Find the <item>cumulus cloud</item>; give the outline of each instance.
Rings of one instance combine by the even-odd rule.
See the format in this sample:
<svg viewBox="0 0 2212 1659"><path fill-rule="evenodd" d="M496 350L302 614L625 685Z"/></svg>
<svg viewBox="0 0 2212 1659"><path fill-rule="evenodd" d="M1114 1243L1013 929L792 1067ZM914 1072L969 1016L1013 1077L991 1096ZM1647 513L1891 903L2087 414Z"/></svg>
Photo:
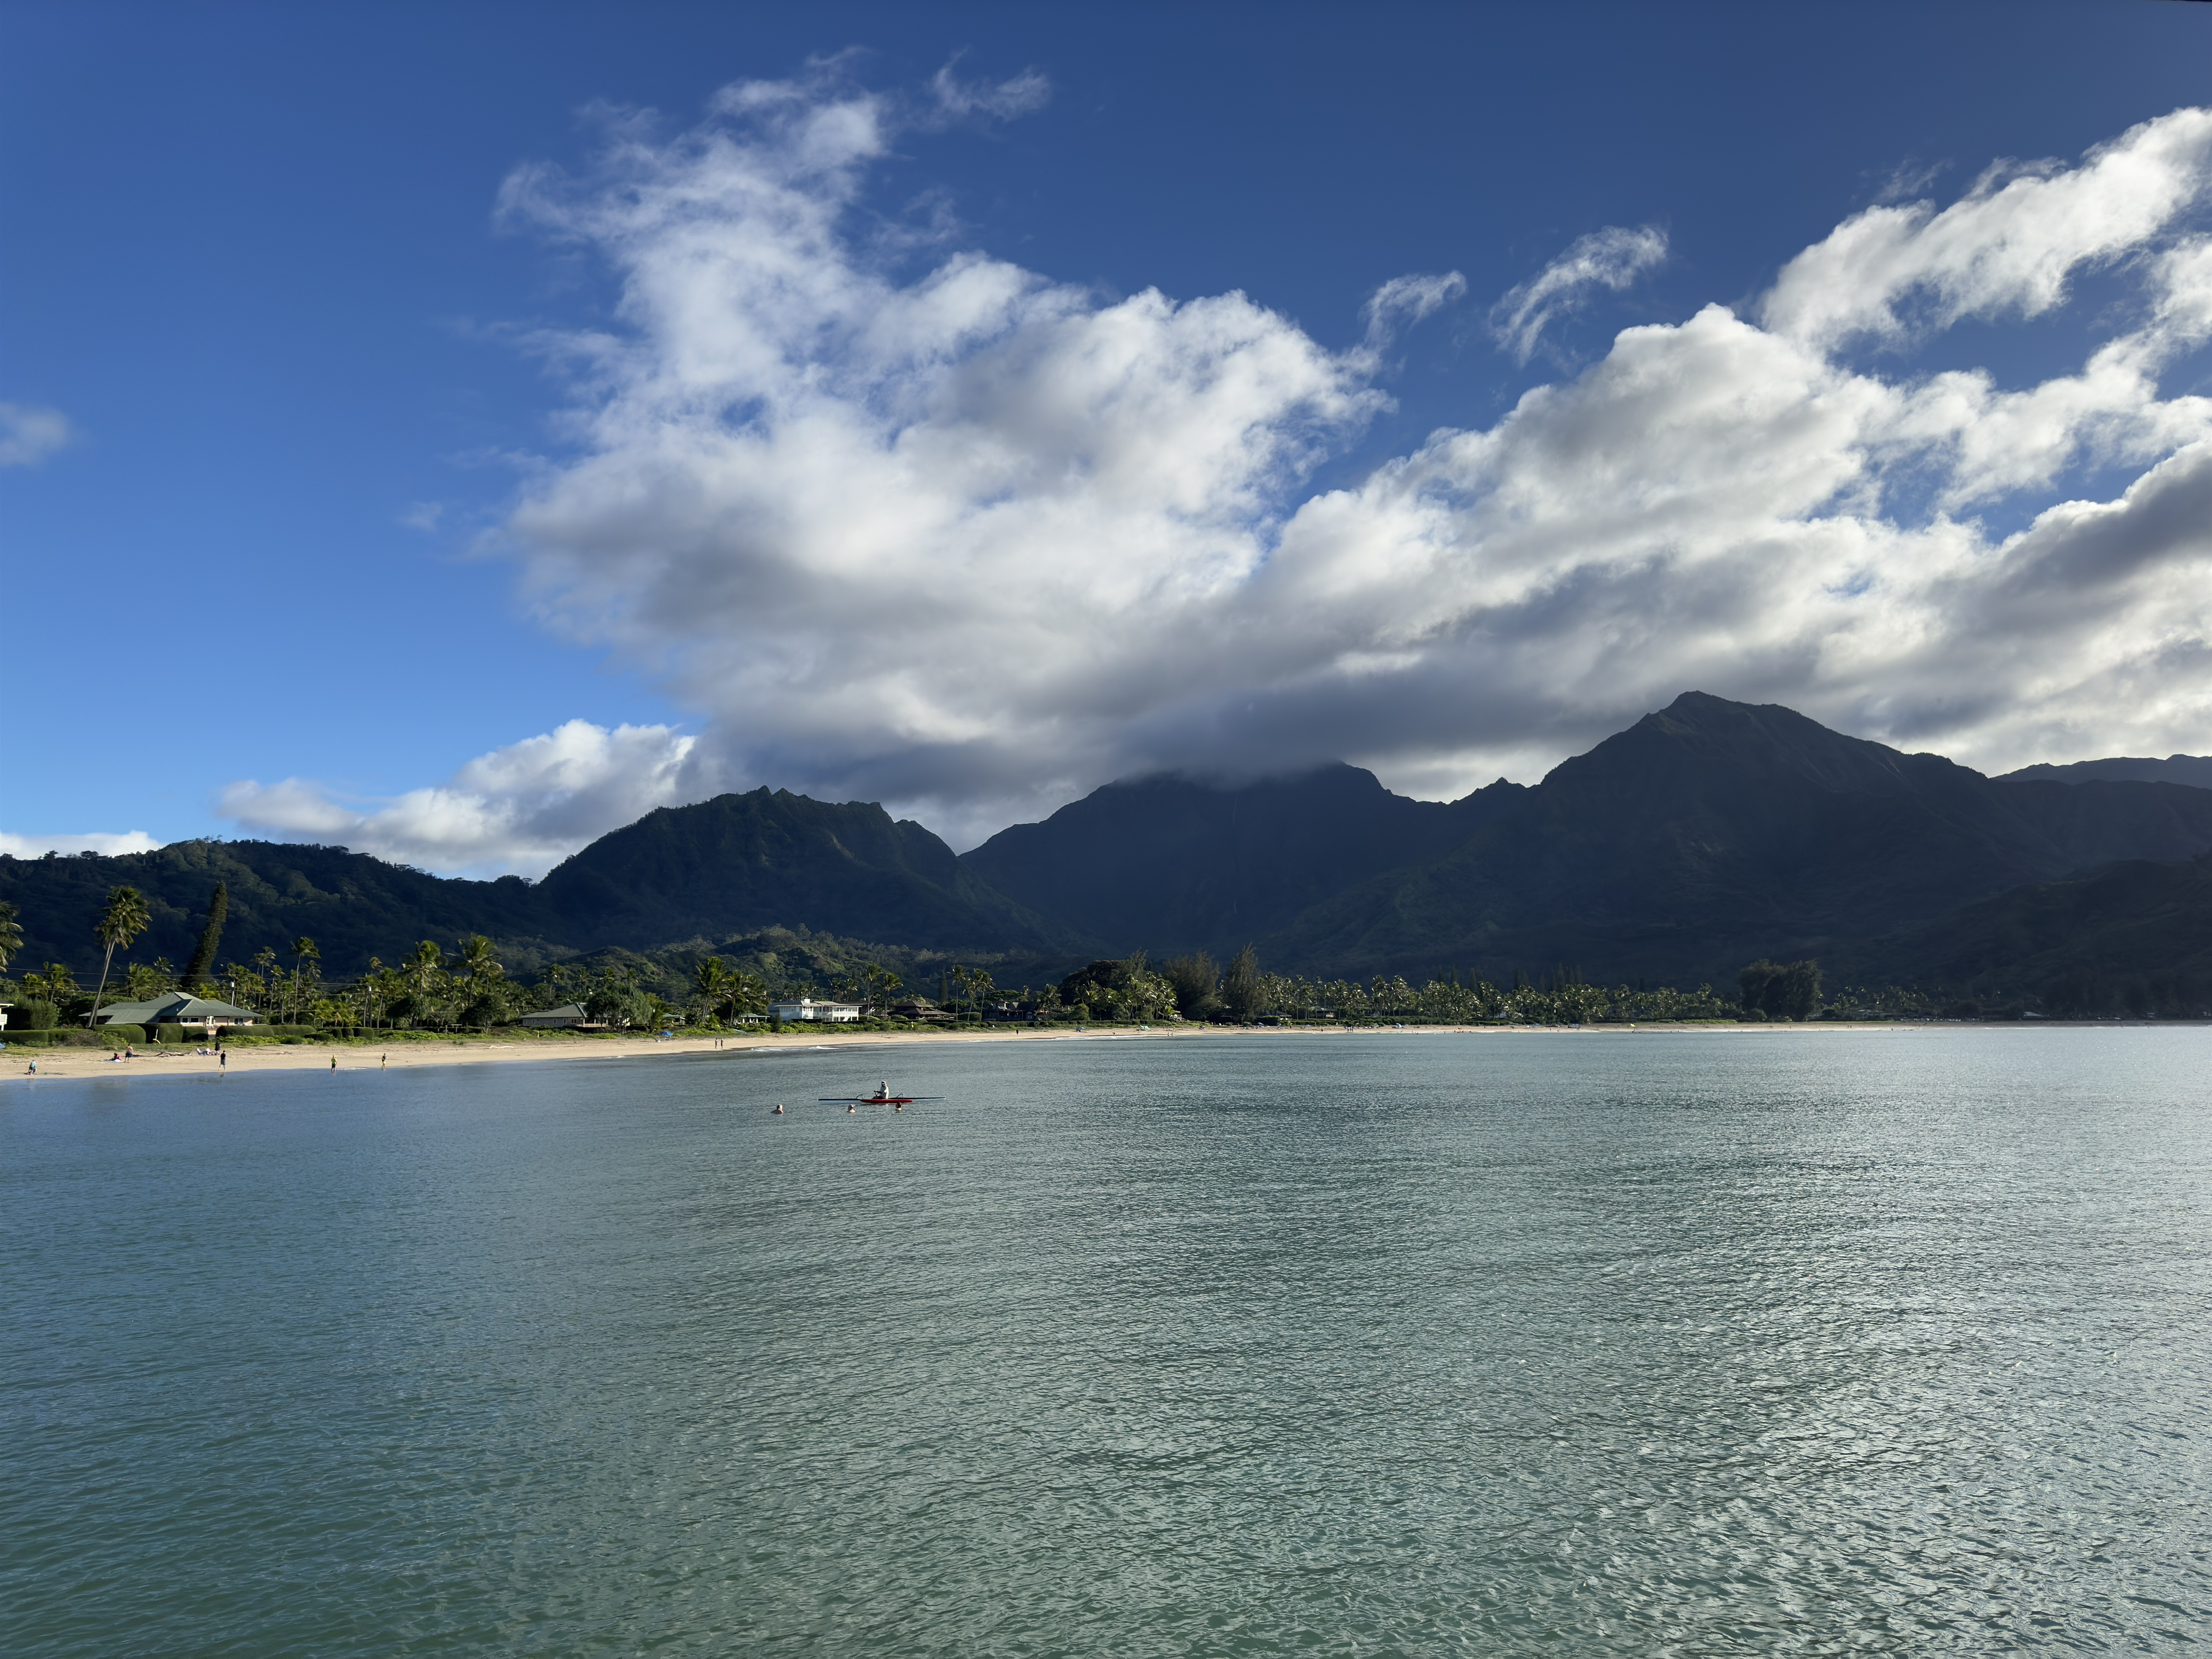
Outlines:
<svg viewBox="0 0 2212 1659"><path fill-rule="evenodd" d="M1492 308L1489 323L1494 337L1523 365L1534 356L1545 330L1553 322L1583 307L1596 289L1619 293L1664 261L1668 246L1664 233L1652 227L1629 228L1609 227L1582 237L1534 277L1507 292Z"/></svg>
<svg viewBox="0 0 2212 1659"><path fill-rule="evenodd" d="M2212 256L2192 227L2212 181L2212 113L2185 109L2124 134L2078 162L1991 173L1955 202L1870 208L1792 260L1755 305L1625 330L1587 370L1531 391L1491 426L1442 432L1349 487L1316 492L1309 480L1385 404L1376 339L1452 295L1451 277L1407 277L1377 292L1364 343L1335 352L1248 296L1099 295L969 249L890 235L866 204L869 173L914 115L823 70L807 80L732 88L700 128L663 138L618 124L590 172L522 171L506 186L506 211L602 256L621 284L607 325L546 343L574 374L571 447L533 472L500 535L546 622L647 669L704 720L697 744L659 732L577 811L565 795L470 780L365 811L307 786L245 787L240 813L445 866L538 867L583 835L664 800L761 781L910 811L963 844L1115 776L1164 767L1260 772L1342 756L1430 795L1538 771L1688 688L1793 705L1843 728L1986 765L2203 747L2212 681L2212 403L2161 387L2212 330ZM1981 370L1915 373L1899 353L1954 321L2048 312L2091 265L2134 281L2137 298L2076 370L2021 386ZM1582 297L1623 286L1665 255L1656 230L1589 237L1500 304L1493 323L1516 353ZM1839 354L1869 338L1896 348L1880 373ZM2080 479L2125 469L2112 499L2075 499Z"/></svg>
<svg viewBox="0 0 2212 1659"><path fill-rule="evenodd" d="M64 835L15 834L0 831L0 855L25 859L42 857L49 852L67 855L87 851L108 855L149 852L162 845L143 830L121 833L95 833Z"/></svg>
<svg viewBox="0 0 2212 1659"><path fill-rule="evenodd" d="M659 805L698 799L714 792L712 773L695 758L696 738L664 726L602 727L580 720L471 760L443 785L417 789L390 800L366 802L347 799L324 784L295 778L265 785L252 780L234 783L221 794L220 811L249 833L333 844L447 873L539 875L577 848Z"/></svg>
<svg viewBox="0 0 2212 1659"><path fill-rule="evenodd" d="M76 440L77 434L69 418L60 411L48 407L0 402L0 468L37 466Z"/></svg>

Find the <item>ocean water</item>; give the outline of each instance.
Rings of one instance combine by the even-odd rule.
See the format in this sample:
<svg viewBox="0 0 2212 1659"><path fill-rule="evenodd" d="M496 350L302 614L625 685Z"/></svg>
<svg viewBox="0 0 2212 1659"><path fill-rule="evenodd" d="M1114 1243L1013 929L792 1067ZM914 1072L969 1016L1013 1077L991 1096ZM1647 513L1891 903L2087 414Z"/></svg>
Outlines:
<svg viewBox="0 0 2212 1659"><path fill-rule="evenodd" d="M0 1652L31 1656L1666 1654L2164 1653L2211 1642L2212 1030L1910 1031L1123 1040L0 1087ZM799 1103L885 1078L945 1101L895 1115Z"/></svg>

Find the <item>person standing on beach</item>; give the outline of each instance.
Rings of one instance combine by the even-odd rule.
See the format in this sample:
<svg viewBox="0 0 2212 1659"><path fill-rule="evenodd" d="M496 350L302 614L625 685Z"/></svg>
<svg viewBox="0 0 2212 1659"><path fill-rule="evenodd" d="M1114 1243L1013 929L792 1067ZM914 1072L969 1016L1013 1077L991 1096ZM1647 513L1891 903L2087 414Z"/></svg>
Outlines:
<svg viewBox="0 0 2212 1659"><path fill-rule="evenodd" d="M337 1062L334 1053L331 1057L330 1069L335 1070L337 1069Z"/></svg>
<svg viewBox="0 0 2212 1659"><path fill-rule="evenodd" d="M228 1051L218 1049L219 1073L227 1074Z"/></svg>
<svg viewBox="0 0 2212 1659"><path fill-rule="evenodd" d="M388 1068L388 1053L380 1054L380 1071Z"/></svg>

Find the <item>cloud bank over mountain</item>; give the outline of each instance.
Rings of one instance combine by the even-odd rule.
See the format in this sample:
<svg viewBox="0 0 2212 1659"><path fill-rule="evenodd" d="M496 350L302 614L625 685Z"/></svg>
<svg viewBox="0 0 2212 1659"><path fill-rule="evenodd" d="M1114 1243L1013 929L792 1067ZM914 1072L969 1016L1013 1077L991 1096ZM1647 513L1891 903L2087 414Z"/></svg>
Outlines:
<svg viewBox="0 0 2212 1659"><path fill-rule="evenodd" d="M1105 296L873 216L867 185L900 135L945 113L851 87L833 66L808 79L728 88L702 125L673 136L618 118L590 171L525 168L507 182L504 217L604 261L621 286L606 325L537 342L573 379L563 450L532 473L498 538L548 625L641 667L701 719L701 734L572 738L622 754L564 794L527 764L498 763L350 818L314 785L240 786L230 803L240 823L375 845L431 867L528 867L685 790L770 783L919 816L962 846L1116 776L1167 768L1247 774L1342 757L1431 797L1543 768L1688 689L1794 707L1842 730L1998 769L2035 760L2199 749L2212 701L2212 401L2160 386L2212 334L2212 240L2200 228L2212 171L2212 112L2186 108L2133 128L2073 163L1995 166L1957 200L1871 206L1791 258L1754 303L1620 331L1603 357L1479 428L1443 430L1346 489L1311 483L1385 405L1383 343L1460 292L1453 276L1408 276L1377 292L1362 343L1335 351L1244 295ZM2061 308L2090 273L2119 286L2101 342L2069 373L2014 386L1984 369L1914 366L1958 325L2022 327ZM1550 319L1633 281L1668 256L1656 229L1586 236L1488 313L1502 349L1527 359ZM1017 113L1044 95L1030 81L959 92L962 115Z"/></svg>
<svg viewBox="0 0 2212 1659"><path fill-rule="evenodd" d="M386 802L349 800L320 783L291 778L270 785L246 780L224 790L220 811L248 833L331 844L445 873L483 877L542 874L574 849L660 805L694 801L715 793L714 781L694 763L696 739L665 726L603 727L574 720L555 730L474 758L444 784L415 790Z"/></svg>

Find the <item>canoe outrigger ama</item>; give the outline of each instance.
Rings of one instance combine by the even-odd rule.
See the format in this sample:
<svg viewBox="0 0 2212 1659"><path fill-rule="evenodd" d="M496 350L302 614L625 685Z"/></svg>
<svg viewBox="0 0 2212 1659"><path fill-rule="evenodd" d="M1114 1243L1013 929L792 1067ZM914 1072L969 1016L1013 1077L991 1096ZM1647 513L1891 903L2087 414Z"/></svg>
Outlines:
<svg viewBox="0 0 2212 1659"><path fill-rule="evenodd" d="M891 1094L889 1083L880 1081L875 1093L857 1097L820 1097L818 1103L842 1103L848 1105L848 1114L856 1110L859 1104L890 1104L897 1111L902 1111L906 1104L941 1100L941 1097L906 1097Z"/></svg>

